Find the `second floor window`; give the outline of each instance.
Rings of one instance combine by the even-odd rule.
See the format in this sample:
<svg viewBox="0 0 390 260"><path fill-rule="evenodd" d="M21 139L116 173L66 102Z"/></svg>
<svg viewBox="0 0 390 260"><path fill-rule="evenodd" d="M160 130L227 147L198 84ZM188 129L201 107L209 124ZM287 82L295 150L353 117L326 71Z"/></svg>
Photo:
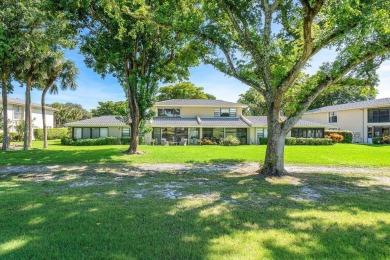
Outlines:
<svg viewBox="0 0 390 260"><path fill-rule="evenodd" d="M22 107L20 106L18 106L14 108L14 119L17 120L22 119Z"/></svg>
<svg viewBox="0 0 390 260"><path fill-rule="evenodd" d="M180 117L180 109L170 108L168 109L158 109L158 116L161 117Z"/></svg>
<svg viewBox="0 0 390 260"><path fill-rule="evenodd" d="M329 123L337 123L338 121L338 119L337 112L330 112L329 115Z"/></svg>
<svg viewBox="0 0 390 260"><path fill-rule="evenodd" d="M237 116L237 112L236 108L218 108L214 110L214 117L235 117Z"/></svg>
<svg viewBox="0 0 390 260"><path fill-rule="evenodd" d="M390 108L386 108L382 109L368 109L368 123L388 122L390 122Z"/></svg>

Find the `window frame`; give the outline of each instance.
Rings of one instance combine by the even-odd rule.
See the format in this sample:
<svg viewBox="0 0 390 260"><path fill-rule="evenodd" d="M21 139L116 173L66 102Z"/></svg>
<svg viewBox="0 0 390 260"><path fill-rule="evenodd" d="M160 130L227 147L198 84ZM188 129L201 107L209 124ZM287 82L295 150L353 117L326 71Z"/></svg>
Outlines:
<svg viewBox="0 0 390 260"><path fill-rule="evenodd" d="M367 116L367 122L370 123L389 123L390 121L390 108L375 108L371 109L368 109Z"/></svg>
<svg viewBox="0 0 390 260"><path fill-rule="evenodd" d="M329 123L338 123L338 112L336 111L332 111L334 112L329 112L328 115L328 119Z"/></svg>
<svg viewBox="0 0 390 260"><path fill-rule="evenodd" d="M214 117L237 117L237 108L215 108L214 111Z"/></svg>
<svg viewBox="0 0 390 260"><path fill-rule="evenodd" d="M157 112L157 116L160 117L180 117L181 113L181 109L179 108L158 108ZM168 114L167 114L166 110L172 110L172 113Z"/></svg>

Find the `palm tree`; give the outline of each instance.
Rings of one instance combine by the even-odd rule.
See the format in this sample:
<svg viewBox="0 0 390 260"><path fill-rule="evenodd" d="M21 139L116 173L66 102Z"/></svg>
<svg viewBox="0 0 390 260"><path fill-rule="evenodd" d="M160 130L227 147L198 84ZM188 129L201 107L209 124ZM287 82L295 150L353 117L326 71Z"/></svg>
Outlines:
<svg viewBox="0 0 390 260"><path fill-rule="evenodd" d="M45 63L46 71L47 75L40 83L43 92L41 98L42 114L44 137L44 143L43 148L48 148L47 139L46 112L45 103L45 98L48 91L51 94L58 94L59 90L60 89L64 91L68 89L75 90L77 87L76 81L75 81L78 74L78 70L73 62L69 60L63 60L63 53L56 53L56 55L48 58Z"/></svg>

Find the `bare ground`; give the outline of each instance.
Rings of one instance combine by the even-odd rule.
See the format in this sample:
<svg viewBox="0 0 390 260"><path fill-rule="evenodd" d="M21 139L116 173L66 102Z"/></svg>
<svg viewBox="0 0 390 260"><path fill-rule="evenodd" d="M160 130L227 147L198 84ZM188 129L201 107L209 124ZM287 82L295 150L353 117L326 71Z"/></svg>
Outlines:
<svg viewBox="0 0 390 260"><path fill-rule="evenodd" d="M75 172L80 172L111 173L118 175L141 175L149 173L207 173L216 173L220 172L225 173L248 174L254 174L259 168L259 163L224 163L202 164L181 164L167 163L145 164L133 164L129 165L119 164L112 164L106 165L98 164L76 165L34 165L12 166L0 166L0 175L4 174L35 173ZM294 165L289 165L285 167L290 174L299 173L329 173L348 174L352 173L361 174L370 174L368 175L379 173L390 176L390 169L387 167L377 167L373 168L363 167L345 167L323 166L308 166L304 165L300 166Z"/></svg>
<svg viewBox="0 0 390 260"><path fill-rule="evenodd" d="M67 188L75 188L116 184L130 178L137 188L128 189L127 195L134 199L141 199L151 194L168 199L189 199L193 200L204 199L215 199L220 198L218 194L208 191L209 187L221 186L221 183L213 181L206 176L210 175L221 174L227 177L255 175L259 167L259 163L235 163L229 164L225 163L203 164L175 164L161 163L157 164L134 164L130 165L118 164L103 165L99 164L77 165L62 165L0 166L0 179L16 175L19 180L36 182L53 181L57 182L70 181ZM313 173L322 174L332 174L364 176L365 178L356 184L361 187L367 187L379 185L386 190L390 190L390 168L331 167L325 166L303 166L292 165L285 167L289 174L280 178L266 178L267 181L275 184L282 183L297 186L299 191L295 194L288 197L289 199L298 201L319 202L324 199L323 192L344 193L356 193L336 183L325 185L308 180L308 176L317 176ZM152 177L162 173L183 174L200 174L196 179L176 181L171 180L154 183ZM185 192L185 188L193 186L203 187L204 193L196 194ZM234 203L234 199L228 198L226 203Z"/></svg>

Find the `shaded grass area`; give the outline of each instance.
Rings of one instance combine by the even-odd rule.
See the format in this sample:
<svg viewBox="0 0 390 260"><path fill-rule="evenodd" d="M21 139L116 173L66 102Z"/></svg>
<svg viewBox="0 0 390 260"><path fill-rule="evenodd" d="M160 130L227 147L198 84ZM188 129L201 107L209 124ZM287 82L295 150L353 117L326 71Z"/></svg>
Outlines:
<svg viewBox="0 0 390 260"><path fill-rule="evenodd" d="M35 141L33 150L27 151L0 151L0 165L60 164L83 163L201 163L224 162L260 162L264 159L266 147L262 146L247 145L234 147L216 146L143 146L139 147L146 153L142 155L131 156L122 154L122 151L126 150L128 146L75 146L61 146L59 141L50 141L49 149L45 150L41 149L43 142ZM333 146L286 146L285 151L285 159L286 163L295 164L324 165L365 166L390 166L390 146L346 144L338 144Z"/></svg>
<svg viewBox="0 0 390 260"><path fill-rule="evenodd" d="M390 199L390 173L379 173L370 177L360 174L296 174L277 179L261 179L252 174L242 175L229 173L201 174L158 174L122 175L77 171L67 173L27 174L7 175L0 178L0 258L11 259L52 259L65 258L69 259L92 258L125 259L255 259L267 258L276 259L316 259L320 258L337 259L384 259L390 257Z"/></svg>

